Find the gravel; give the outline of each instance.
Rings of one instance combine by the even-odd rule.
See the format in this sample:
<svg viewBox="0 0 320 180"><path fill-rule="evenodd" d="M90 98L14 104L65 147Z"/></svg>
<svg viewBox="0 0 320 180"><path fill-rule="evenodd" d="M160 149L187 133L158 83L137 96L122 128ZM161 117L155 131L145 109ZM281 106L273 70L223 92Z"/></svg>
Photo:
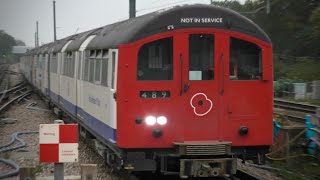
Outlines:
<svg viewBox="0 0 320 180"><path fill-rule="evenodd" d="M34 111L26 109L26 105L30 102L25 102L25 101L20 104L16 104L11 107L3 116L17 119L17 123L13 124L0 125L0 144L2 145L8 143L11 139L11 135L16 132L39 131L39 124L46 124L53 123L57 118L53 113L40 111ZM64 168L65 176L73 176L80 175L80 164L97 164L98 170L98 179L104 179L117 180L121 178L113 174L110 169L103 165L103 159L85 143L81 140L79 143L79 162L75 163L65 163ZM21 167L36 167L37 171L39 171L38 176L44 177L49 176L53 176L54 167L52 163L39 163L39 138L38 134L27 134L19 136L27 143L27 147L23 148L22 147L23 151L31 152L31 156L35 158L21 157L14 159L17 164ZM42 101L38 96L32 95L29 100L36 102L38 102L38 107L42 108L46 108L45 104ZM8 170L9 167L0 163L0 172L4 172ZM14 153L7 153L3 156L11 156L15 157ZM13 144L12 147L13 147L18 144ZM20 150L16 150L13 152L17 152Z"/></svg>
<svg viewBox="0 0 320 180"><path fill-rule="evenodd" d="M13 118L18 120L13 124L0 125L0 146L8 143L11 139L11 134L18 132L39 131L39 124L50 124L57 119L56 115L50 112L29 110L25 107L31 102L21 101L20 104L13 104L0 118ZM0 154L0 158L11 159L21 167L36 167L37 175L41 177L53 176L54 167L53 163L39 163L39 138L38 134L26 134L18 136L27 143L27 146L11 152ZM97 164L98 172L98 179L105 180L105 179L116 180L124 179L116 175L107 167L105 166L102 158L87 144L80 140L79 143L79 162L75 163L65 163L64 168L64 176L80 176L80 164ZM47 109L46 105L35 93L28 98L29 101L38 103L37 107ZM11 167L0 162L0 174L12 171ZM21 81L21 77L12 74L10 81L11 85L13 85ZM18 72L18 65L11 66L11 70ZM15 142L10 148L19 144ZM13 177L13 179L17 179L17 177Z"/></svg>

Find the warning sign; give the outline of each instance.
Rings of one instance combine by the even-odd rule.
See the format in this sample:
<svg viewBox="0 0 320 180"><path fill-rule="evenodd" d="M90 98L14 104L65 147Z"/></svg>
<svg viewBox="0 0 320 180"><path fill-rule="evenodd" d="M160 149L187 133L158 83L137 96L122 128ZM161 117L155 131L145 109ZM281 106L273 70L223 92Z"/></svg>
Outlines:
<svg viewBox="0 0 320 180"><path fill-rule="evenodd" d="M78 124L40 124L39 136L40 152L40 162L52 162L56 163L71 162L78 162Z"/></svg>

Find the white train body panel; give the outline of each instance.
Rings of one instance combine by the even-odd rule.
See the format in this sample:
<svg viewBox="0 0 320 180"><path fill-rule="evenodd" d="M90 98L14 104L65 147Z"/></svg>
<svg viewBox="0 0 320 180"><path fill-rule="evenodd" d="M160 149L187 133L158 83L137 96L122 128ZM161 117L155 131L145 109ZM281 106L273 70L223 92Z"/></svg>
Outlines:
<svg viewBox="0 0 320 180"><path fill-rule="evenodd" d="M32 58L33 63L32 72L33 70L32 75L32 83L34 87L37 87L37 81L38 77L37 79L38 75L37 68L38 64L37 59L37 55L33 56L33 60Z"/></svg>
<svg viewBox="0 0 320 180"><path fill-rule="evenodd" d="M81 105L78 109L78 113L80 117L84 120L86 124L111 142L116 143L116 130L117 126L116 115L116 104L114 96L116 84L117 64L117 49L109 49L108 58L108 75L107 73L108 80L107 86L104 86L90 82L86 81L82 81L81 84L82 87L80 87L81 91L79 94L78 98L80 98ZM114 53L114 66L115 76L113 81L112 77L112 55ZM112 80L114 84L112 90L111 84Z"/></svg>
<svg viewBox="0 0 320 180"><path fill-rule="evenodd" d="M42 63L41 60L42 62L42 56L41 53L38 57L37 55L37 65L36 69L37 73L37 80L36 85L38 86L36 86L38 90L41 90L42 86L42 71L40 67Z"/></svg>
<svg viewBox="0 0 320 180"><path fill-rule="evenodd" d="M83 102L83 97L82 99L83 91L83 85L84 81L82 80L83 74L83 68L84 62L83 64L85 57L85 49L90 42L96 35L92 35L88 37L87 38L81 45L79 49L79 54L78 52L79 58L75 60L78 60L78 65L81 66L77 68L77 71L81 71L80 72L78 75L81 77L77 78L77 108L84 109ZM77 115L81 117L83 119L79 113L79 111L76 112L78 112Z"/></svg>
<svg viewBox="0 0 320 180"><path fill-rule="evenodd" d="M59 80L59 75L55 73L50 73L50 99L52 99L55 103L59 103L59 89L60 85Z"/></svg>
<svg viewBox="0 0 320 180"><path fill-rule="evenodd" d="M59 103L70 113L74 115L76 114L76 90L77 92L76 85L76 80L73 74L73 77L70 77L63 75L61 72L60 77L60 88L59 86L60 92L60 96ZM63 48L61 52L62 62L61 60L62 69L64 65L65 55L64 57L65 50L67 47L72 41L69 41ZM74 66L73 64L73 68L75 68Z"/></svg>
<svg viewBox="0 0 320 180"><path fill-rule="evenodd" d="M44 56L43 54L43 59L41 60L44 60L42 68L43 68L42 71L43 75L42 73L42 90L41 88L42 93L46 95L47 97L49 93L48 90L49 92L48 85L48 68L49 56L50 55L46 54Z"/></svg>
<svg viewBox="0 0 320 180"><path fill-rule="evenodd" d="M78 57L79 58L76 58L77 63L78 67L76 71L77 71L77 80L76 78L77 84L77 109L81 108L82 110L83 108L82 101L81 94L82 96L82 91L83 81L81 80L82 78L82 68L83 56L84 58L83 53L85 52L81 51L77 53ZM81 117L82 118L79 113L79 110L77 110L77 116ZM78 72L79 71L81 72Z"/></svg>
<svg viewBox="0 0 320 180"><path fill-rule="evenodd" d="M60 70L61 54L62 53L56 53L56 59L57 67L56 72L51 72L50 70L50 98L53 102L58 103L59 103L59 98L60 78L60 74L59 76ZM49 59L53 60L52 59L53 54L51 52L51 58Z"/></svg>
<svg viewBox="0 0 320 180"><path fill-rule="evenodd" d="M71 113L74 115L76 114L76 80L73 78L62 75L60 77L60 104Z"/></svg>

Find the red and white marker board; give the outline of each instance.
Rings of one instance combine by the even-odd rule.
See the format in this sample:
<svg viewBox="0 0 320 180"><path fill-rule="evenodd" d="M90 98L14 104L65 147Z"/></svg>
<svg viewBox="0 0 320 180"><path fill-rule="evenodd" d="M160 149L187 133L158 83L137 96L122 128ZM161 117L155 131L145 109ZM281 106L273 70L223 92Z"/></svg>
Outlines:
<svg viewBox="0 0 320 180"><path fill-rule="evenodd" d="M78 162L78 124L40 124L39 136L40 152L40 162L65 163L64 162Z"/></svg>

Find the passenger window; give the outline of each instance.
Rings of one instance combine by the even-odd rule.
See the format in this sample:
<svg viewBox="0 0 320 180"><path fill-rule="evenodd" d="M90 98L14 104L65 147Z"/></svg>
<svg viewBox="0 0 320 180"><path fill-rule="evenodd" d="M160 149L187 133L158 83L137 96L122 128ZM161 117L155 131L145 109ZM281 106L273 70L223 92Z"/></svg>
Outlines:
<svg viewBox="0 0 320 180"><path fill-rule="evenodd" d="M97 50L96 53L95 63L94 74L94 80L96 84L101 84L101 66L102 54L102 50Z"/></svg>
<svg viewBox="0 0 320 180"><path fill-rule="evenodd" d="M86 51L84 60L83 64L84 62L83 69L83 80L88 81L89 79L89 52L87 52Z"/></svg>
<svg viewBox="0 0 320 180"><path fill-rule="evenodd" d="M111 89L114 89L115 82L114 84L115 80L115 65L116 61L115 63L116 59L116 53L114 52L112 52L112 74L111 85Z"/></svg>
<svg viewBox="0 0 320 180"><path fill-rule="evenodd" d="M67 75L68 61L66 53L63 54L65 54L64 57L63 62L64 60L63 67L63 75L67 76L65 75Z"/></svg>
<svg viewBox="0 0 320 180"><path fill-rule="evenodd" d="M247 41L242 40L235 38L231 38L230 43L230 79L233 80L257 80L262 78L262 67L261 48L255 44L252 43Z"/></svg>
<svg viewBox="0 0 320 180"><path fill-rule="evenodd" d="M90 66L89 71L89 82L92 82L93 84L94 76L94 59L90 59L89 62L89 68Z"/></svg>
<svg viewBox="0 0 320 180"><path fill-rule="evenodd" d="M83 59L82 58L82 52L78 52L78 61L77 66L78 64L77 75L77 79L79 79L80 81L81 77L81 75L80 77L81 73L80 70L81 72L81 63Z"/></svg>
<svg viewBox="0 0 320 180"><path fill-rule="evenodd" d="M103 50L102 61L102 72L101 83L103 86L107 86L108 82L107 80L108 76L108 50Z"/></svg>
<svg viewBox="0 0 320 180"><path fill-rule="evenodd" d="M213 80L214 78L214 35L208 34L193 34L189 36L189 80Z"/></svg>
<svg viewBox="0 0 320 180"><path fill-rule="evenodd" d="M50 71L53 73L57 73L57 57L56 53L54 53L51 55L50 64Z"/></svg>
<svg viewBox="0 0 320 180"><path fill-rule="evenodd" d="M67 55L67 59L68 65L66 75L70 77L74 77L74 63L75 65L74 60L73 54L72 52L68 52Z"/></svg>
<svg viewBox="0 0 320 180"><path fill-rule="evenodd" d="M137 77L138 80L172 80L173 78L173 38L171 37L151 42L146 44L141 47L138 54Z"/></svg>
<svg viewBox="0 0 320 180"><path fill-rule="evenodd" d="M98 59L96 59L95 62L95 83L100 84L101 82L101 63L102 59L100 58Z"/></svg>
<svg viewBox="0 0 320 180"><path fill-rule="evenodd" d="M96 55L96 51L95 50L91 50L90 52L89 61L89 72L88 70L89 74L89 78L88 80L93 83L94 79L94 63Z"/></svg>

